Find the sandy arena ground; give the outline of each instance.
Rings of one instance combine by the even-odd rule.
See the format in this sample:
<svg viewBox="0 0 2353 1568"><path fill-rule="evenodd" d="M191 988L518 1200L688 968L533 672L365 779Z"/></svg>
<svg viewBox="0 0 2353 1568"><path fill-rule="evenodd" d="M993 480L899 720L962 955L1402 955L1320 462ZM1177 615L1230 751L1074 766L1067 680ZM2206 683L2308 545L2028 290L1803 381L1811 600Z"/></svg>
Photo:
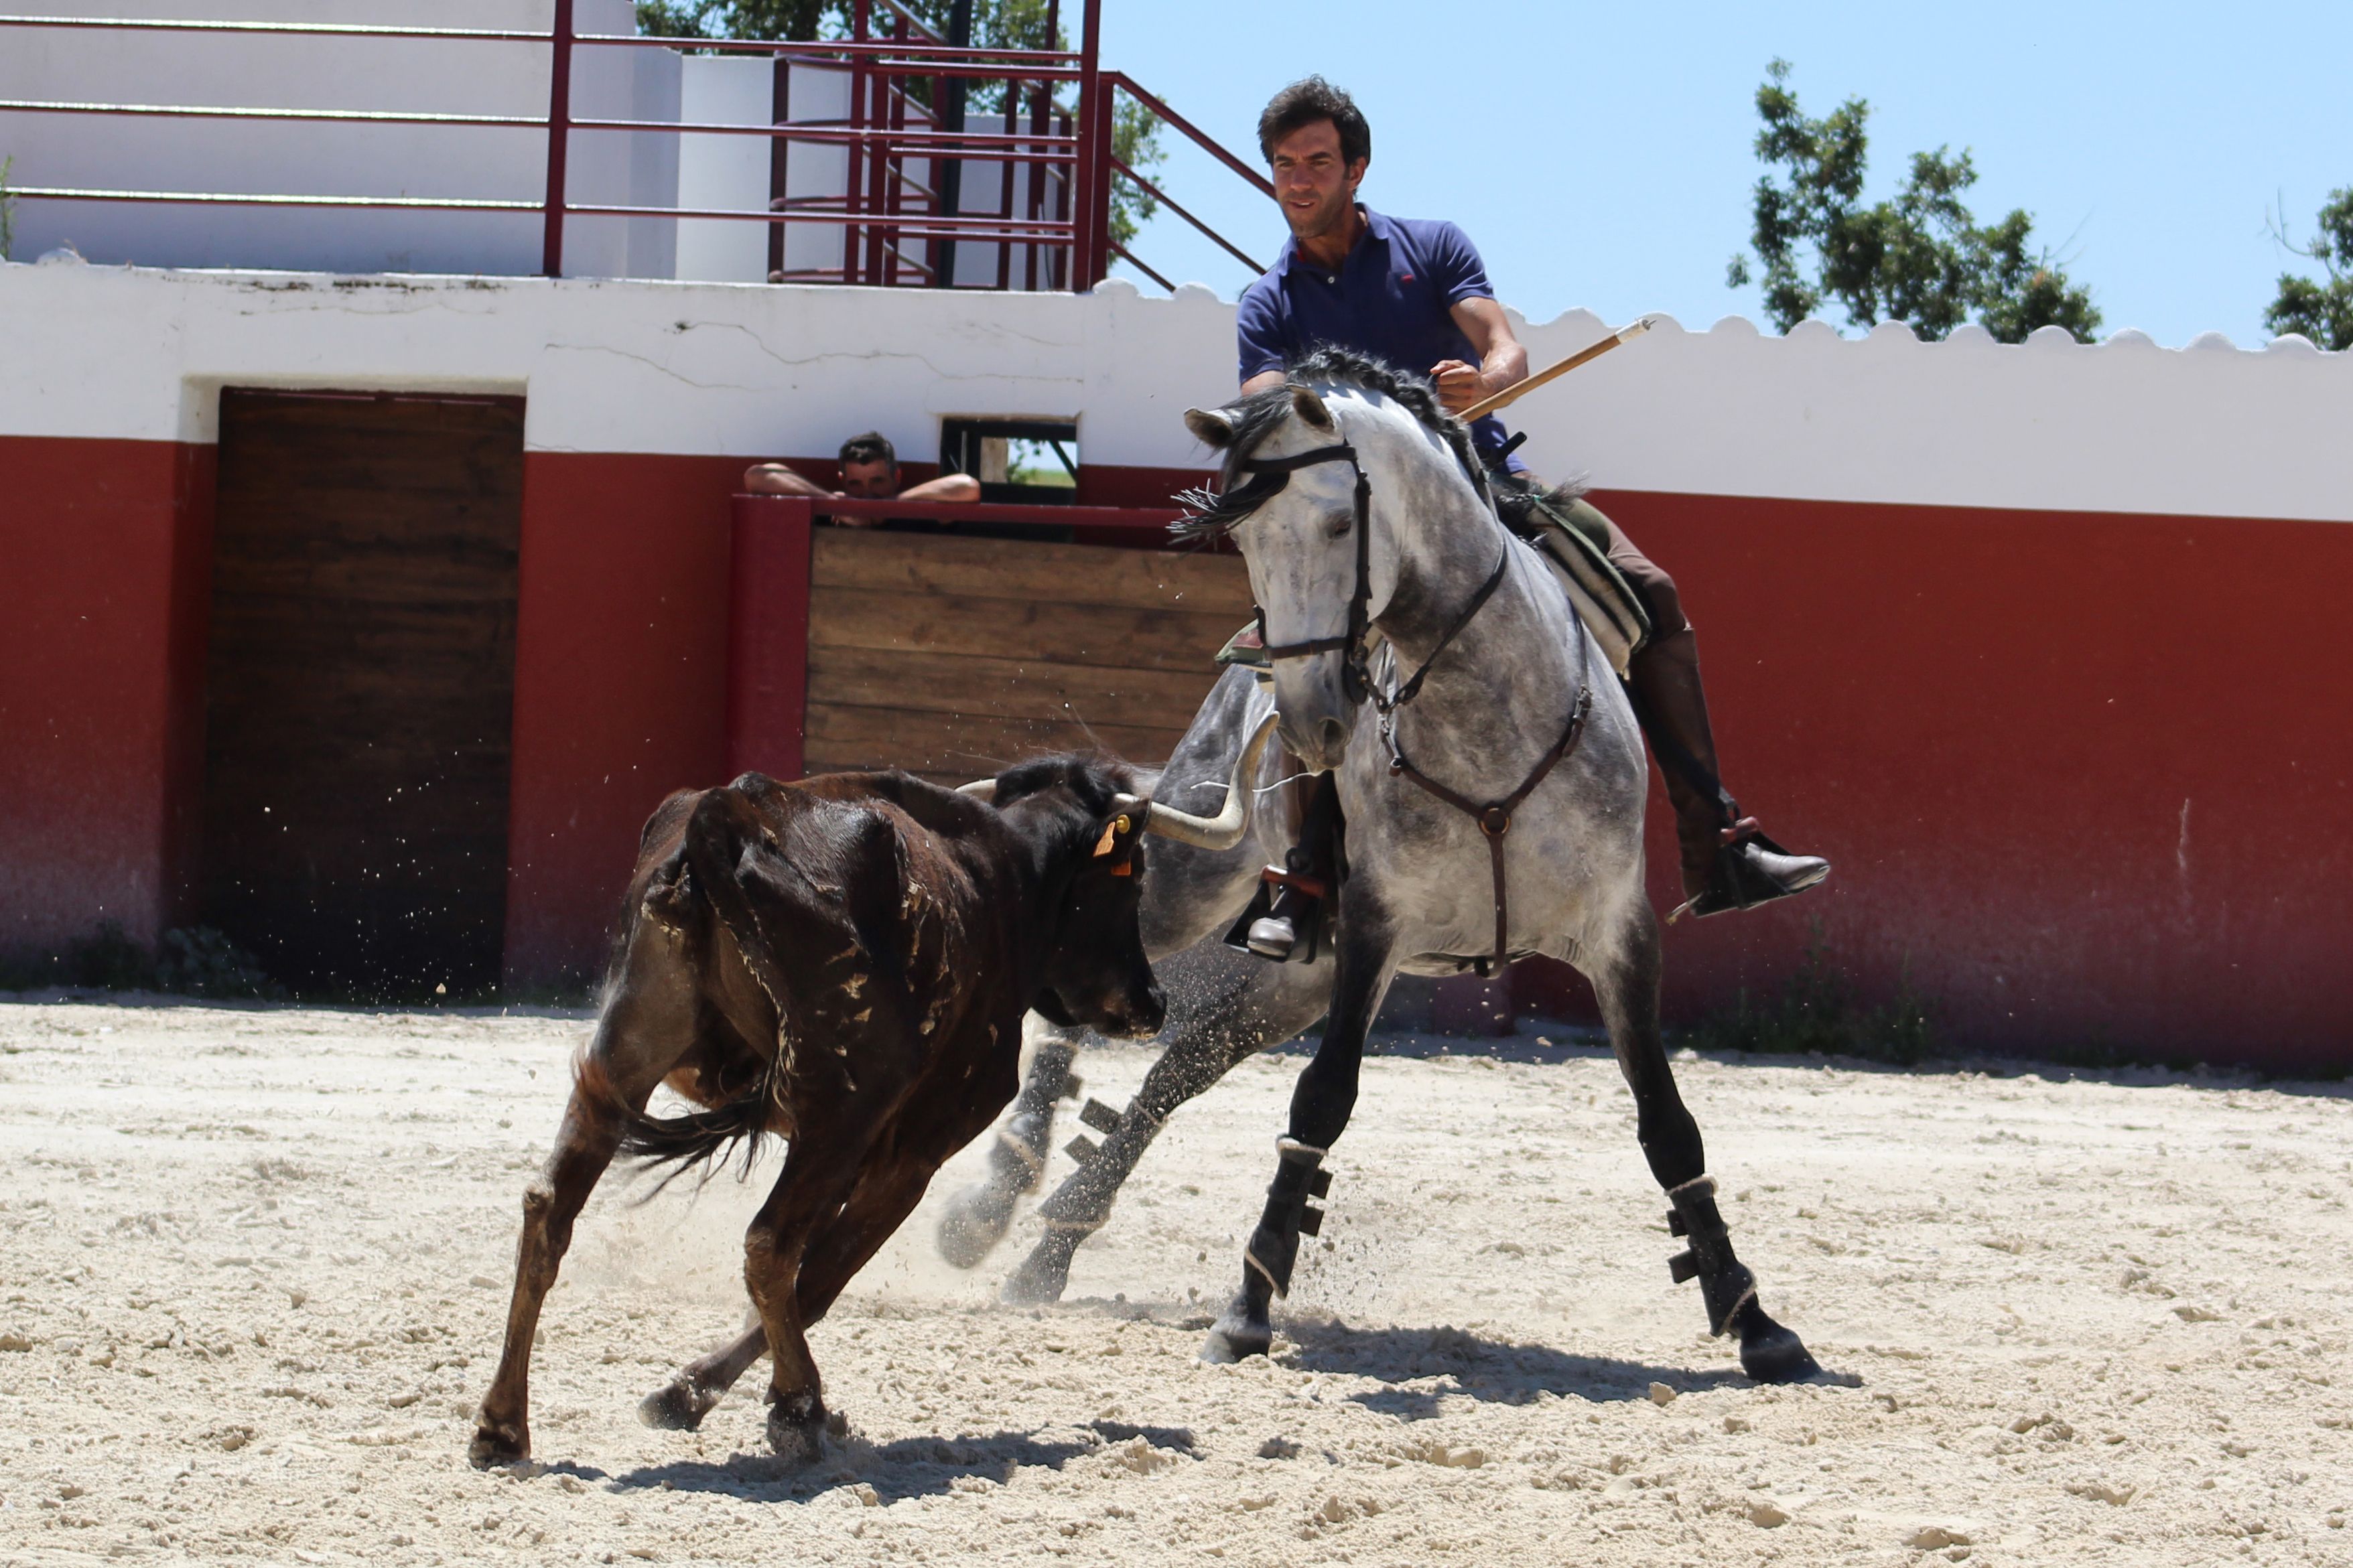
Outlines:
<svg viewBox="0 0 2353 1568"><path fill-rule="evenodd" d="M2126 1073L2098 1081L1690 1060L1680 1070L1767 1303L1845 1384L1759 1389L1703 1333L1696 1288L1668 1285L1662 1206L1632 1143L1630 1102L1606 1057L1564 1048L1544 1062L1387 1058L1369 1064L1321 1245L1304 1262L1272 1361L1209 1368L1193 1359L1210 1301L1229 1289L1298 1058L1261 1059L1174 1120L1057 1310L999 1310L991 1294L1033 1218L974 1277L936 1263L929 1238L941 1199L979 1166L969 1150L812 1341L850 1436L807 1471L764 1457L758 1368L693 1436L641 1428L634 1402L740 1321L739 1228L761 1188L727 1182L639 1205L613 1180L585 1215L534 1363L536 1465L527 1473L471 1471L462 1451L496 1352L522 1184L553 1131L581 1019L157 1006L0 1005L0 1562L48 1564L109 1557L296 1563L1141 1561L1267 1563L2353 1563L2353 1367L2348 1367L2353 1110L2343 1089ZM1083 1061L1091 1092L1121 1103L1147 1062L1129 1048Z"/></svg>

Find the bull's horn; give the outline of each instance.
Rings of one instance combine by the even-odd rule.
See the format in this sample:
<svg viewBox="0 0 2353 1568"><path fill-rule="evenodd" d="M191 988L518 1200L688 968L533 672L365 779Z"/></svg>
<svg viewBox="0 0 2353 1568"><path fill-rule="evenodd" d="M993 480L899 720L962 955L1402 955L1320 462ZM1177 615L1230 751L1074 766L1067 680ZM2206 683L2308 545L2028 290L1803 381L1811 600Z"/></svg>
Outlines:
<svg viewBox="0 0 2353 1568"><path fill-rule="evenodd" d="M957 787L956 793L987 803L993 802L997 785L995 778L977 780Z"/></svg>
<svg viewBox="0 0 2353 1568"><path fill-rule="evenodd" d="M1248 828L1256 769L1266 744L1277 725L1279 715L1271 710L1246 742L1233 772L1223 807L1215 818L1194 816L1156 801L1150 803L1146 821L1147 830L1198 847L1216 851L1230 849L1240 842Z"/></svg>

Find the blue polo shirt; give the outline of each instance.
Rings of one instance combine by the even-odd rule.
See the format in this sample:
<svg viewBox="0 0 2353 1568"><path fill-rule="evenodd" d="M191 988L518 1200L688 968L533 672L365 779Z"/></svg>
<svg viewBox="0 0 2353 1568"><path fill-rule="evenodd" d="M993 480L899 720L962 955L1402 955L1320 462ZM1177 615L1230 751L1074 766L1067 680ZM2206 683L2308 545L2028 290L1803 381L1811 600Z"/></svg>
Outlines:
<svg viewBox="0 0 2353 1568"><path fill-rule="evenodd" d="M1320 269L1300 258L1295 240L1287 239L1273 268L1245 289L1238 307L1239 377L1244 381L1324 344L1366 353L1417 374L1451 357L1476 366L1482 358L1450 313L1464 299L1494 297L1479 254L1466 235L1451 221L1391 218L1360 206L1366 227L1335 274ZM1490 414L1472 425L1474 444L1482 459L1492 462L1509 438L1501 420ZM1514 453L1508 467L1524 468Z"/></svg>

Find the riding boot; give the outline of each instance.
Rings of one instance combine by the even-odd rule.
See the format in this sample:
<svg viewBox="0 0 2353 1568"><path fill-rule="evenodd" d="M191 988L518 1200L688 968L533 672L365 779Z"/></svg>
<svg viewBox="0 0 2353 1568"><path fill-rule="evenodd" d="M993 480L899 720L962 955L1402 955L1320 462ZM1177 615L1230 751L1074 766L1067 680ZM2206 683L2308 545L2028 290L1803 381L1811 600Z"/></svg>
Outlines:
<svg viewBox="0 0 2353 1568"><path fill-rule="evenodd" d="M1278 1142L1279 1162L1261 1217L1246 1246L1241 1289L1210 1331L1200 1358L1213 1362L1231 1362L1267 1352L1272 1340L1269 1308L1273 1296L1286 1296L1295 1266L1300 1237L1318 1235L1323 1213L1307 1201L1328 1194L1331 1173L1319 1168L1326 1152L1285 1137Z"/></svg>
<svg viewBox="0 0 2353 1568"><path fill-rule="evenodd" d="M1769 1318L1758 1304L1754 1274L1735 1257L1725 1224L1715 1200L1715 1179L1704 1174L1668 1190L1670 1232L1687 1239L1689 1249L1670 1258L1671 1279L1679 1284L1696 1276L1699 1280L1712 1335L1738 1334L1743 1370L1759 1382L1788 1382L1819 1374L1821 1370L1795 1333Z"/></svg>
<svg viewBox="0 0 2353 1568"><path fill-rule="evenodd" d="M1329 773L1298 778L1291 785L1301 817L1300 833L1282 868L1269 868L1256 900L1236 926L1243 933L1239 942L1229 934L1228 942L1271 962L1313 962L1337 856L1335 841L1339 818L1336 784Z"/></svg>
<svg viewBox="0 0 2353 1568"><path fill-rule="evenodd" d="M1675 812L1685 909L1699 917L1748 908L1802 891L1827 878L1831 864L1820 857L1791 855L1760 831L1755 819L1745 817L1721 783L1696 650L1695 634L1688 626L1646 643L1630 666L1629 682L1639 717L1659 759L1669 799Z"/></svg>

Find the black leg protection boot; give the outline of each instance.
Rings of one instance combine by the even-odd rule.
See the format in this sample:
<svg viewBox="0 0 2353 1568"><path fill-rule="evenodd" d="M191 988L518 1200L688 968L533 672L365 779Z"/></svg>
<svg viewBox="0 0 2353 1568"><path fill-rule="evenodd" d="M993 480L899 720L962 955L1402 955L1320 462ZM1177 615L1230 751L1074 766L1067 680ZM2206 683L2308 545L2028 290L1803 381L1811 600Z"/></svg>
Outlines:
<svg viewBox="0 0 2353 1568"><path fill-rule="evenodd" d="M1081 1108L1081 1121L1108 1136L1101 1146L1082 1132L1063 1147L1078 1167L1037 1209L1047 1228L1030 1253L1001 1284L998 1299L1009 1305L1041 1305L1059 1300L1066 1289L1071 1262L1078 1247L1107 1221L1121 1183L1163 1124L1147 1114L1123 1113L1092 1098Z"/></svg>
<svg viewBox="0 0 2353 1568"><path fill-rule="evenodd" d="M1326 1152L1285 1138L1279 1141L1279 1165L1261 1220L1246 1246L1241 1289L1212 1329L1200 1353L1200 1360L1225 1363L1268 1352L1272 1338L1269 1308L1274 1295L1286 1295L1295 1265L1300 1237L1318 1235L1323 1211L1309 1205L1308 1199L1328 1194L1331 1174L1319 1167Z"/></svg>
<svg viewBox="0 0 2353 1568"><path fill-rule="evenodd" d="M1077 1049L1058 1037L1039 1040L1030 1073L1024 1079L1011 1118L999 1129L989 1152L989 1169L986 1178L961 1190L951 1199L940 1221L935 1239L939 1254L955 1268L968 1269L977 1266L1008 1230L1018 1197L1037 1186L1045 1165L1059 1100L1078 1095L1081 1081L1069 1071Z"/></svg>
<svg viewBox="0 0 2353 1568"><path fill-rule="evenodd" d="M1641 721L1657 756L1669 798L1675 811L1685 903L1675 911L1699 917L1747 909L1805 890L1826 879L1831 867L1822 858L1790 854L1762 833L1754 818L1742 817L1737 804L1722 785L1693 630L1687 626L1645 644L1630 668L1629 687Z"/></svg>
<svg viewBox="0 0 2353 1568"><path fill-rule="evenodd" d="M1725 1225L1715 1204L1714 1178L1703 1175L1669 1190L1671 1233L1688 1238L1689 1248L1670 1259L1671 1278L1677 1283L1698 1277L1712 1335L1738 1334L1743 1371L1760 1383L1788 1383L1820 1375L1821 1369L1794 1332L1767 1317L1757 1301L1754 1274L1735 1257Z"/></svg>

